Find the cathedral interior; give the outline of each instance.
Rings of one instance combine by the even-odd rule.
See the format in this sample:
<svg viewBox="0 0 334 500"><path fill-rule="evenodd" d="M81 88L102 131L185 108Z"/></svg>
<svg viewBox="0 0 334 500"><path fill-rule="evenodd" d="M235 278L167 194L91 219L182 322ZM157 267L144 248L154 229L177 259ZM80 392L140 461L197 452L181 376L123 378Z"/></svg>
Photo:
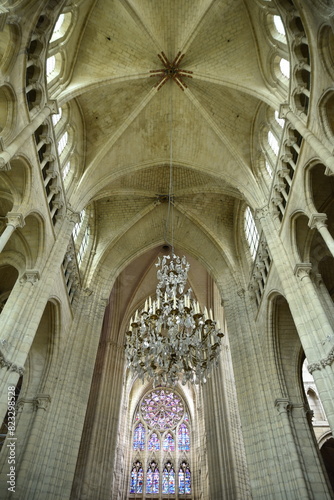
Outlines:
<svg viewBox="0 0 334 500"><path fill-rule="evenodd" d="M334 499L334 137L334 0L1 0L0 5L0 390L0 497L5 500L173 500L325 500Z"/></svg>

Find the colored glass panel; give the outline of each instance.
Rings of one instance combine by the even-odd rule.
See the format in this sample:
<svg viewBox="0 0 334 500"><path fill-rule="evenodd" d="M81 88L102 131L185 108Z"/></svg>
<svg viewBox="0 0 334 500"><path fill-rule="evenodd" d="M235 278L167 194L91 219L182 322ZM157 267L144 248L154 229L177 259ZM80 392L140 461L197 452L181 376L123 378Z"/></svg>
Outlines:
<svg viewBox="0 0 334 500"><path fill-rule="evenodd" d="M133 466L131 473L130 489L130 493L142 493L143 485L143 470L140 462L136 462Z"/></svg>
<svg viewBox="0 0 334 500"><path fill-rule="evenodd" d="M145 446L145 429L142 423L139 423L135 429L134 433L133 448L135 450L141 451L144 450Z"/></svg>
<svg viewBox="0 0 334 500"><path fill-rule="evenodd" d="M179 472L179 493L182 494L187 494L191 493L191 474L188 466L184 463L182 463Z"/></svg>
<svg viewBox="0 0 334 500"><path fill-rule="evenodd" d="M160 450L160 441L158 436L156 433L152 433L148 442L148 449L149 451L156 450Z"/></svg>
<svg viewBox="0 0 334 500"><path fill-rule="evenodd" d="M163 450L165 451L169 451L174 452L175 450L175 443L173 435L170 433L168 433L164 438L163 446Z"/></svg>
<svg viewBox="0 0 334 500"><path fill-rule="evenodd" d="M149 426L161 430L175 427L179 421L183 418L184 412L183 404L180 397L171 390L163 389L158 389L152 391L145 396L141 405L141 409L142 417Z"/></svg>
<svg viewBox="0 0 334 500"><path fill-rule="evenodd" d="M171 468L165 467L163 472L162 483L162 493L175 493L175 473L172 467Z"/></svg>
<svg viewBox="0 0 334 500"><path fill-rule="evenodd" d="M147 472L146 489L146 493L159 493L159 470L157 466L156 462L153 461L150 465Z"/></svg>
<svg viewBox="0 0 334 500"><path fill-rule="evenodd" d="M184 424L181 424L179 428L178 435L178 447L179 451L189 451L190 449L190 440L188 427Z"/></svg>

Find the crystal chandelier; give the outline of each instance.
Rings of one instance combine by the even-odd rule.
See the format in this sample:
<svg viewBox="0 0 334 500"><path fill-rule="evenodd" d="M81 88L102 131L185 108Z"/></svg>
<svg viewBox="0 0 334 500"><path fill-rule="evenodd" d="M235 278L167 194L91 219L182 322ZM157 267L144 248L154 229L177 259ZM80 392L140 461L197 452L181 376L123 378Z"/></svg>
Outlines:
<svg viewBox="0 0 334 500"><path fill-rule="evenodd" d="M196 384L205 383L217 361L220 350L221 339L224 335L219 328L219 323L213 320L212 310L208 311L206 307L202 311L198 302L192 298L190 288L185 292L188 271L190 266L185 257L180 258L172 252L171 256L165 256L156 263L158 284L156 290L156 298L149 297L146 301L144 307L140 312L136 311L134 318L131 318L129 330L127 334L126 351L127 364L144 382L145 378L153 379L153 385L174 385L180 380L184 386L188 381Z"/></svg>

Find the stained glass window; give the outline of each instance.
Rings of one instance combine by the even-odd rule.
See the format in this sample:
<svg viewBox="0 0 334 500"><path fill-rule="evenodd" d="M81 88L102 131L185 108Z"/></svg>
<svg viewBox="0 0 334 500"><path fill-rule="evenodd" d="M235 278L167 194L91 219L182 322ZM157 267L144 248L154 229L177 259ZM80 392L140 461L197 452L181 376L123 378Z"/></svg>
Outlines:
<svg viewBox="0 0 334 500"><path fill-rule="evenodd" d="M182 494L186 494L191 493L191 475L190 471L189 466L186 462L182 462L180 466L179 473L179 493Z"/></svg>
<svg viewBox="0 0 334 500"><path fill-rule="evenodd" d="M143 491L143 471L141 462L137 461L133 464L131 474L130 493L142 493Z"/></svg>
<svg viewBox="0 0 334 500"><path fill-rule="evenodd" d="M133 449L136 450L141 451L145 449L145 429L142 423L139 423L135 429L134 434L133 445Z"/></svg>
<svg viewBox="0 0 334 500"><path fill-rule="evenodd" d="M189 430L187 426L183 423L182 423L179 428L178 435L178 447L179 451L189 451L190 447L190 443Z"/></svg>
<svg viewBox="0 0 334 500"><path fill-rule="evenodd" d="M146 486L146 493L159 493L159 470L155 461L152 461L149 466L147 473Z"/></svg>
<svg viewBox="0 0 334 500"><path fill-rule="evenodd" d="M163 472L162 483L162 493L175 493L175 473L171 462L169 460L165 465Z"/></svg>
<svg viewBox="0 0 334 500"><path fill-rule="evenodd" d="M133 427L133 465L131 470L130 485L129 489L131 494L139 493L153 499L159 495L170 495L169 498L174 498L178 491L182 494L186 495L191 493L191 476L188 461L190 450L190 424L189 415L185 410L185 406L181 397L171 389L159 387L152 390L145 395L134 414ZM182 463L176 458L181 455ZM142 465L145 456L145 462L144 471Z"/></svg>
<svg viewBox="0 0 334 500"><path fill-rule="evenodd" d="M144 399L141 406L141 412L144 420L149 426L161 430L175 427L182 418L184 414L184 408L180 397L172 391L165 389L158 389L150 392Z"/></svg>
<svg viewBox="0 0 334 500"><path fill-rule="evenodd" d="M167 433L164 438L163 445L163 450L166 451L174 452L175 450L175 441L173 436L171 433Z"/></svg>
<svg viewBox="0 0 334 500"><path fill-rule="evenodd" d="M149 439L148 444L148 449L149 451L156 450L160 450L160 440L157 434L156 433L152 433Z"/></svg>

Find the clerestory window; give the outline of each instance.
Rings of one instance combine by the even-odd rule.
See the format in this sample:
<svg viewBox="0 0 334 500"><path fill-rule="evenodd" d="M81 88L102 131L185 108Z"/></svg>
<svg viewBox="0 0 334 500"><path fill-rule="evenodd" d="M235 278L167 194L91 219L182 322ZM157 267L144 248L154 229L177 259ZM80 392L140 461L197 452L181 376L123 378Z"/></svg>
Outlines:
<svg viewBox="0 0 334 500"><path fill-rule="evenodd" d="M244 226L245 233L246 237L249 247L252 258L254 261L256 255L259 243L259 235L251 209L248 206L245 211Z"/></svg>

